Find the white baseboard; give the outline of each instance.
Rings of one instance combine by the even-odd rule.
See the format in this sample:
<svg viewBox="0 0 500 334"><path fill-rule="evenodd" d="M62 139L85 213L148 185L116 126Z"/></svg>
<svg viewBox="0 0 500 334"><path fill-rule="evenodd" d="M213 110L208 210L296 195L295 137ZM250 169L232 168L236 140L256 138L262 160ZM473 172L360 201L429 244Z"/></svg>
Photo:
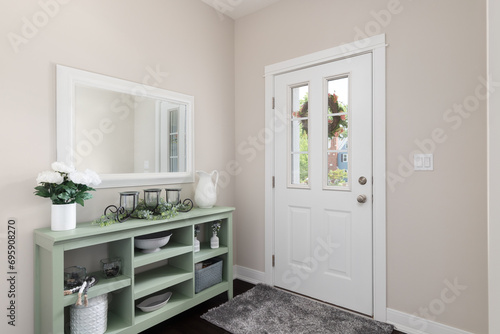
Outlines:
<svg viewBox="0 0 500 334"><path fill-rule="evenodd" d="M400 331L409 334L474 334L469 332L462 330L449 326L433 321L429 320L388 308L387 311L387 322L393 325Z"/></svg>
<svg viewBox="0 0 500 334"><path fill-rule="evenodd" d="M264 283L265 281L265 273L263 272L248 268L236 265L234 265L233 268L233 278L235 279L239 279L253 284Z"/></svg>

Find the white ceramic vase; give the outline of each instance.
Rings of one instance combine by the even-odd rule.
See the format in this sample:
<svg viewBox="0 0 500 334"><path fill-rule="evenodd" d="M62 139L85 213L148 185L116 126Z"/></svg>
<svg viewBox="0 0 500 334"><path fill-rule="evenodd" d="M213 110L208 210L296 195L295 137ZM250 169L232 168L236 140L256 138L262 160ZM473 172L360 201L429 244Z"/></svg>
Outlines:
<svg viewBox="0 0 500 334"><path fill-rule="evenodd" d="M216 202L217 198L216 189L219 175L217 170L213 170L210 174L206 172L202 171L195 171L199 176L199 181L195 191L195 203L201 208L210 208L214 206ZM215 182L213 182L213 177L215 174Z"/></svg>
<svg viewBox="0 0 500 334"><path fill-rule="evenodd" d="M51 213L51 231L62 231L71 230L76 228L76 203L72 203L70 204L52 204Z"/></svg>
<svg viewBox="0 0 500 334"><path fill-rule="evenodd" d="M212 249L219 248L219 239L216 232L213 232L213 235L210 240L210 245Z"/></svg>
<svg viewBox="0 0 500 334"><path fill-rule="evenodd" d="M199 240L195 237L194 238L194 252L199 252L200 250L200 244Z"/></svg>

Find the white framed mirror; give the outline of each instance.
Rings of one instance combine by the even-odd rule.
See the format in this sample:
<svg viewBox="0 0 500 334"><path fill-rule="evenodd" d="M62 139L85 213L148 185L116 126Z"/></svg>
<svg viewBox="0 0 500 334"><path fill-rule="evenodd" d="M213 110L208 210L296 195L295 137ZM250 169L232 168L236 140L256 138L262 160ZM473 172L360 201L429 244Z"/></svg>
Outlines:
<svg viewBox="0 0 500 334"><path fill-rule="evenodd" d="M103 188L184 183L194 182L194 146L193 119L194 97L175 92L64 66L56 65L57 95L56 99L57 115L57 160L73 164L79 170L91 169L98 173L103 181L98 187Z"/></svg>

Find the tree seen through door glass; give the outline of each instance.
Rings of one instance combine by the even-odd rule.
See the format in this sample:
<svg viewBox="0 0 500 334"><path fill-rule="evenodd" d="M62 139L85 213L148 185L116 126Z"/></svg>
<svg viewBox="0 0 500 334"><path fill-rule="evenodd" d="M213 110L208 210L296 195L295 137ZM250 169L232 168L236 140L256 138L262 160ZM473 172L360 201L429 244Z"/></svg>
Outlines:
<svg viewBox="0 0 500 334"><path fill-rule="evenodd" d="M326 153L327 169L326 186L331 187L342 187L344 188L349 186L349 165L348 161L349 143L349 136L348 132L349 122L348 118L349 84L349 77L342 77L328 81L328 95L327 97L328 111L326 115L326 121L324 125L326 129L327 150Z"/></svg>
<svg viewBox="0 0 500 334"><path fill-rule="evenodd" d="M290 134L290 170L290 185L309 185L309 145L307 133L309 116L307 107L308 103L308 85L291 88L291 111Z"/></svg>

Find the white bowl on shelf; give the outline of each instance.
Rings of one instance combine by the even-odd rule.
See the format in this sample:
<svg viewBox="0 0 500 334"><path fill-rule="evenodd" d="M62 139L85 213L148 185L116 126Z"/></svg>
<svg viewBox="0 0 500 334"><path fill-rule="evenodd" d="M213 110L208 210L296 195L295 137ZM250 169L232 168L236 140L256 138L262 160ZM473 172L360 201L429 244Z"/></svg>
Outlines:
<svg viewBox="0 0 500 334"><path fill-rule="evenodd" d="M161 247L165 246L169 241L172 234L168 231L164 232L161 232L140 236L134 238L134 246L140 249L144 253L153 253L159 251Z"/></svg>
<svg viewBox="0 0 500 334"><path fill-rule="evenodd" d="M140 303L136 305L136 306L144 312L151 312L159 309L166 305L170 298L171 298L172 292L166 292L166 293L159 295L153 296L151 297L146 299Z"/></svg>

